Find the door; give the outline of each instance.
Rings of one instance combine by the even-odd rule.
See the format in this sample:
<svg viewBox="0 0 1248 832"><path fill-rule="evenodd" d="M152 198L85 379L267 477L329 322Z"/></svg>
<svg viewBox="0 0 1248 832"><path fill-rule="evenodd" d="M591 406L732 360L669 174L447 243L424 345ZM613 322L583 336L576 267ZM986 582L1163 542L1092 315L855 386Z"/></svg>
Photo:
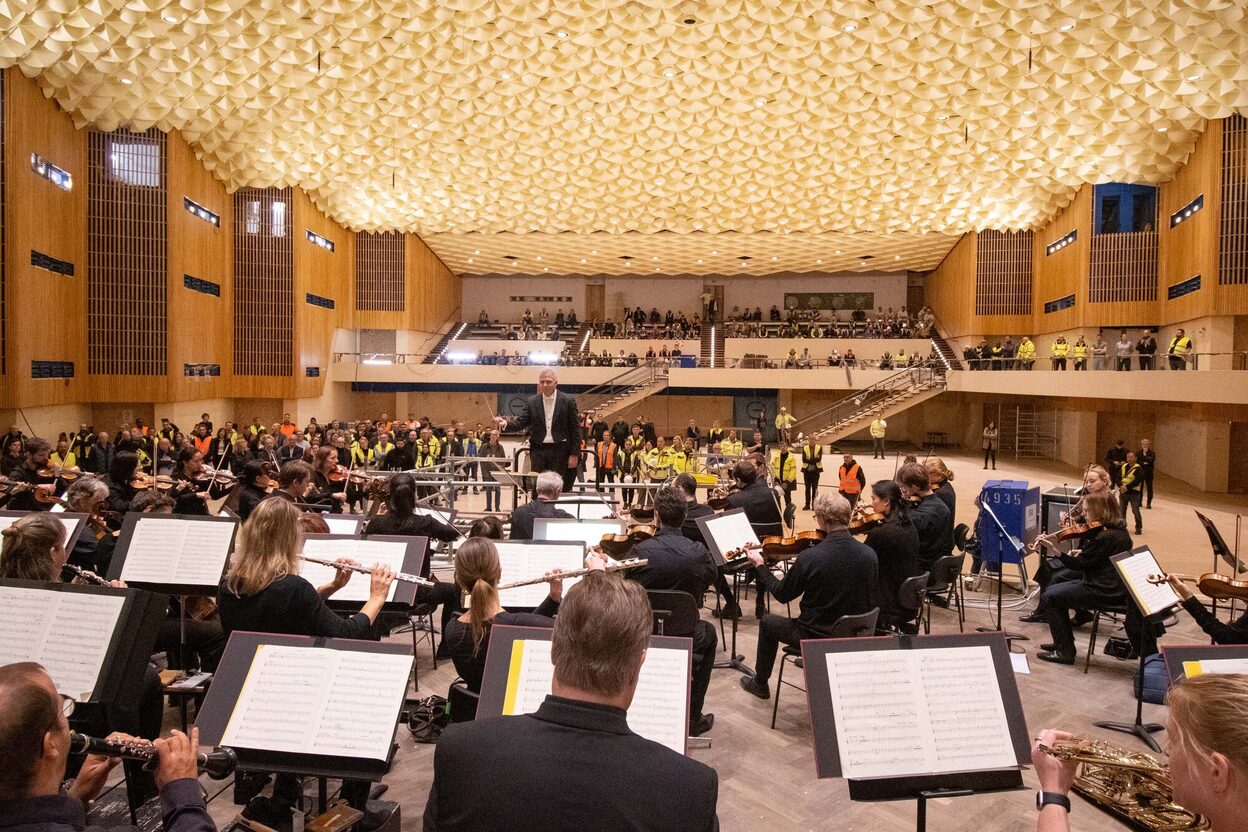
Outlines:
<svg viewBox="0 0 1248 832"><path fill-rule="evenodd" d="M605 313L605 284L588 284L586 288L586 306L582 320L603 322L606 318Z"/></svg>
<svg viewBox="0 0 1248 832"><path fill-rule="evenodd" d="M703 320L712 323L724 321L724 286L720 284L705 284L703 290L703 308L702 312Z"/></svg>

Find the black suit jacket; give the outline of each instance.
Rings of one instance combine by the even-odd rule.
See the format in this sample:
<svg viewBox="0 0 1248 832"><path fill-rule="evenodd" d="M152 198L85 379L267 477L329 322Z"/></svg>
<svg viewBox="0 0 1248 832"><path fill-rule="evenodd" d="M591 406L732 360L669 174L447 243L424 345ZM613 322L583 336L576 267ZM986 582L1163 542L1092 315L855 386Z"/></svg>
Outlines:
<svg viewBox="0 0 1248 832"><path fill-rule="evenodd" d="M678 528L662 528L653 538L640 542L634 546L629 556L648 560L647 566L632 571L628 576L649 590L676 590L686 592L699 602L717 573L708 551L704 544L686 538Z"/></svg>
<svg viewBox="0 0 1248 832"><path fill-rule="evenodd" d="M716 829L717 775L713 769L631 732L623 709L549 696L534 714L480 720L448 726L435 747L434 779L424 816L424 832L511 832L520 828L547 832L638 832L703 832Z"/></svg>
<svg viewBox="0 0 1248 832"><path fill-rule="evenodd" d="M529 540L533 539L534 523L534 518L539 517L574 519L573 515L558 507L553 503L537 499L520 506L511 515L509 540Z"/></svg>
<svg viewBox="0 0 1248 832"><path fill-rule="evenodd" d="M556 445L567 454L580 451L581 427L579 422L576 399L556 390L555 411L551 426L552 437ZM543 396L539 393L526 400L524 410L516 417L508 421L507 430L526 429L529 435L530 449L545 445L546 433Z"/></svg>
<svg viewBox="0 0 1248 832"><path fill-rule="evenodd" d="M700 528L696 522L697 518L715 514L714 509L707 505L698 503L694 500L687 502L686 518L681 530L685 537L696 542L706 544L705 540Z"/></svg>

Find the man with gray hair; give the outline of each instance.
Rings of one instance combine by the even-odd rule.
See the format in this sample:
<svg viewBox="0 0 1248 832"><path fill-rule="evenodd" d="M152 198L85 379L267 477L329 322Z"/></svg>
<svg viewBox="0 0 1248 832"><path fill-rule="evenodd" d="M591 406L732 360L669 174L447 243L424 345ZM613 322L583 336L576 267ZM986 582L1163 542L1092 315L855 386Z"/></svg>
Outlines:
<svg viewBox="0 0 1248 832"><path fill-rule="evenodd" d="M532 540L535 517L574 519L572 515L556 506L557 501L562 493L563 479L559 474L553 471L543 471L536 477L536 498L514 510L511 518L509 540Z"/></svg>
<svg viewBox="0 0 1248 832"><path fill-rule="evenodd" d="M564 490L570 490L577 473L580 457L581 427L575 399L558 391L558 374L553 368L541 370L538 380L538 393L525 401L523 409L511 420L499 416L494 418L502 431L527 429L531 470L535 472L554 471L561 475Z"/></svg>
<svg viewBox="0 0 1248 832"><path fill-rule="evenodd" d="M741 677L740 684L748 692L762 699L770 698L769 679L780 643L796 646L804 639L829 638L837 620L846 615L860 615L877 607L878 562L874 551L851 536L847 528L851 512L848 500L836 493L821 493L814 499L813 510L817 526L826 535L823 541L799 554L782 580L776 577L758 551L749 551L748 556L756 571L760 591L765 590L783 604L800 597L800 613L796 619L770 614L763 616L759 626L755 675Z"/></svg>

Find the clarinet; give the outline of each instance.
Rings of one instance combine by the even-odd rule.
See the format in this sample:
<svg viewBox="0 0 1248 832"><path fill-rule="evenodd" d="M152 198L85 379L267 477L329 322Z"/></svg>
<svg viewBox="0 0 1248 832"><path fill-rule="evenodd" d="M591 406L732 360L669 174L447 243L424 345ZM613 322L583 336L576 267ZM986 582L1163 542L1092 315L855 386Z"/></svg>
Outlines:
<svg viewBox="0 0 1248 832"><path fill-rule="evenodd" d="M70 731L70 753L77 755L96 754L141 763L143 768L150 771L155 769L159 752L155 746L146 742L101 739ZM229 748L219 748L210 752L197 753L197 768L199 772L208 774L212 779L221 780L233 773L237 762L236 753Z"/></svg>
<svg viewBox="0 0 1248 832"><path fill-rule="evenodd" d="M89 571L68 563L62 565L62 570L71 574L76 577L81 579L88 583L101 586L110 586L109 580L100 576L93 572Z"/></svg>

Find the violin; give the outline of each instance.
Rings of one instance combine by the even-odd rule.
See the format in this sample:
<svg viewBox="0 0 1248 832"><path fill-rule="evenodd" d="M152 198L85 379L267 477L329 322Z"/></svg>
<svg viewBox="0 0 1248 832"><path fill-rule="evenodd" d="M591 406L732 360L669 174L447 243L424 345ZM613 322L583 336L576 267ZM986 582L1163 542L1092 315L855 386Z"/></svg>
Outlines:
<svg viewBox="0 0 1248 832"><path fill-rule="evenodd" d="M865 534L888 520L887 516L870 509L865 509L861 511L855 511L848 526L850 533L854 535Z"/></svg>
<svg viewBox="0 0 1248 832"><path fill-rule="evenodd" d="M1248 581L1237 580L1214 573L1205 573L1198 578L1181 574L1174 573L1168 574L1151 575L1147 577L1148 583L1156 585L1167 583L1170 577L1186 582L1195 584L1203 594L1210 598L1218 600L1231 600L1248 601Z"/></svg>
<svg viewBox="0 0 1248 832"><path fill-rule="evenodd" d="M155 476L144 473L137 473L130 481L130 486L137 490L145 490L154 488L163 491L176 487L180 490L186 487L186 482L176 480L172 477L167 475L159 475Z"/></svg>
<svg viewBox="0 0 1248 832"><path fill-rule="evenodd" d="M1038 536L1034 542L1028 546L1028 553L1037 552L1040 546L1053 546L1070 540L1079 539L1090 536L1098 532L1103 526L1102 522L1090 521L1085 523L1068 526L1050 534Z"/></svg>
<svg viewBox="0 0 1248 832"><path fill-rule="evenodd" d="M718 487L712 490L707 501L708 506L717 511L725 510L731 507L728 498L740 489L736 483Z"/></svg>
<svg viewBox="0 0 1248 832"><path fill-rule="evenodd" d="M799 532L789 537L781 536L765 536L760 544L764 558L770 562L776 562L793 558L805 550L824 540L826 536L825 532L817 529L812 531Z"/></svg>
<svg viewBox="0 0 1248 832"><path fill-rule="evenodd" d="M327 474L327 480L337 483L346 482L351 484L366 485L378 477L371 476L361 471L353 470L340 465L334 471Z"/></svg>
<svg viewBox="0 0 1248 832"><path fill-rule="evenodd" d="M111 535L115 537L119 535L122 518L120 513L97 507L88 515L87 523L94 530L97 542L105 537Z"/></svg>
<svg viewBox="0 0 1248 832"><path fill-rule="evenodd" d="M59 478L67 482L71 482L82 476L94 476L84 472L70 468L49 466L49 467L37 470L37 475L44 478L53 479Z"/></svg>
<svg viewBox="0 0 1248 832"><path fill-rule="evenodd" d="M642 524L633 527L625 534L607 534L603 536L597 548L616 559L629 552L636 544L653 537L658 532L653 526Z"/></svg>

